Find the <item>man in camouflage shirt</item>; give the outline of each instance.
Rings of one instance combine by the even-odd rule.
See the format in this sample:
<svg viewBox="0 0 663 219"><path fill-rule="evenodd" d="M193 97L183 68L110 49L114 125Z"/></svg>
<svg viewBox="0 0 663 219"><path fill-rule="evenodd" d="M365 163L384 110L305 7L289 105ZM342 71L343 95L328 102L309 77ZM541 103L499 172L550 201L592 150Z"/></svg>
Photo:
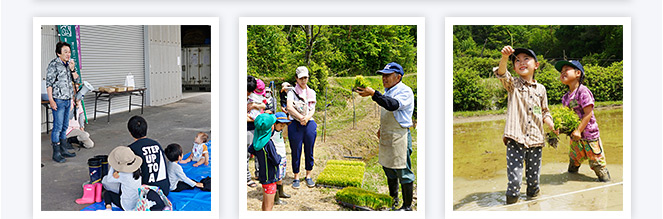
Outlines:
<svg viewBox="0 0 663 219"><path fill-rule="evenodd" d="M69 118L69 113L71 109L71 100L74 95L74 89L72 81L79 77L75 70L75 64L71 57L71 45L65 42L57 42L55 52L58 57L53 59L49 64L47 68L47 74L46 81L49 104L52 110L53 118L53 127L51 135L51 139L53 150L53 154L52 159L59 163L67 161L64 157L74 157L76 154L68 152L65 146L67 142L66 132L68 127Z"/></svg>

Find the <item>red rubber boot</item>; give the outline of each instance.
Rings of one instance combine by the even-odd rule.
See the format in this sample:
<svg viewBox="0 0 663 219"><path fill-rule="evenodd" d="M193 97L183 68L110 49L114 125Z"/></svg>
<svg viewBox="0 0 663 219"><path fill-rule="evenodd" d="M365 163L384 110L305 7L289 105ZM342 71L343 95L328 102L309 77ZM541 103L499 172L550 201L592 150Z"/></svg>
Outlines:
<svg viewBox="0 0 663 219"><path fill-rule="evenodd" d="M93 184L86 184L85 186L84 184L83 190L84 194L83 194L82 198L76 200L74 201L78 204L90 204L95 202L95 185Z"/></svg>

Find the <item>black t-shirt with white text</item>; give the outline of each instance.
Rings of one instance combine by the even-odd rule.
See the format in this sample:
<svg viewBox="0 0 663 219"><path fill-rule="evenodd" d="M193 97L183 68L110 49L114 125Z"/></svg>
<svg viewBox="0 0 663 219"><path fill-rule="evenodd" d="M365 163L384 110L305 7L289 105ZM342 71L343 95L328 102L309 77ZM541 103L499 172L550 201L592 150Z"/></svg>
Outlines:
<svg viewBox="0 0 663 219"><path fill-rule="evenodd" d="M169 195L170 187L166 166L166 160L162 149L159 143L149 138L143 138L136 141L128 146L134 153L142 158L141 170L142 184L145 184L159 187L165 195Z"/></svg>

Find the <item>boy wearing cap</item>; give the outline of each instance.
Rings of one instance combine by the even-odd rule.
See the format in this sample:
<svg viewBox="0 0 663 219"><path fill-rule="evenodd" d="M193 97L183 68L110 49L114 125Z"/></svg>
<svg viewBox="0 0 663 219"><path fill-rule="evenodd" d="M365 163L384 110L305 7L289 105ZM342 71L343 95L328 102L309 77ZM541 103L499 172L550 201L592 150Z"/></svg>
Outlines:
<svg viewBox="0 0 663 219"><path fill-rule="evenodd" d="M282 181L286 174L286 168L287 164L285 142L283 136L283 131L291 122L287 116L284 112L278 112L275 114L276 120L274 126L274 130L271 139L274 143L277 154L281 157L281 161L279 164L279 173L277 177L278 181L276 183L277 189L277 193L275 196L274 204L278 205L284 205L288 203L279 199L282 198L290 198L291 196L285 193L283 186Z"/></svg>
<svg viewBox="0 0 663 219"><path fill-rule="evenodd" d="M495 74L508 93L507 115L503 141L507 148L507 165L508 185L506 193L506 204L516 203L519 199L523 168L523 159L526 166L527 198L535 198L540 194L539 183L542 150L545 140L543 126L544 122L552 130L554 126L548 106L546 89L534 79L535 71L539 66L535 53L529 49L520 48L514 49L510 46L506 46L501 50L502 56L499 66L493 69ZM521 77L512 77L507 70L507 64L510 59L514 66L514 71Z"/></svg>
<svg viewBox="0 0 663 219"><path fill-rule="evenodd" d="M385 93L383 94L369 87L363 88L358 88L356 92L360 94L362 97L371 96L373 101L381 106L380 127L377 133L379 139L379 162L382 166L387 177L390 196L394 198L394 209L398 204L398 183L400 180L403 198L403 205L399 210L412 211L413 184L415 176L411 169L411 165L410 156L412 152L412 138L409 128L413 125L412 118L414 110L414 95L411 88L401 82L404 73L402 67L398 64L393 62L386 65L383 70L379 70L375 73L382 75L382 81L385 88Z"/></svg>
<svg viewBox="0 0 663 219"><path fill-rule="evenodd" d="M581 164L585 160L589 160L590 167L596 174L599 181L604 182L610 181L610 175L606 166L606 160L599 133L599 128L593 113L594 99L592 92L583 83L585 76L585 71L581 63L575 59L570 61L560 61L555 64L555 68L560 72L560 78L561 82L569 87L569 91L562 98L562 105L570 108L581 118L581 122L571 135L568 172L571 173L577 173Z"/></svg>
<svg viewBox="0 0 663 219"><path fill-rule="evenodd" d="M271 114L259 114L254 121L255 127L253 142L248 148L248 152L254 155L261 168L260 168L258 176L264 190L262 208L263 211L271 211L274 204L275 194L277 189L276 182L278 181L277 177L279 173L278 167L281 157L277 154L274 143L271 139L272 133L272 126L276 121L276 117Z"/></svg>

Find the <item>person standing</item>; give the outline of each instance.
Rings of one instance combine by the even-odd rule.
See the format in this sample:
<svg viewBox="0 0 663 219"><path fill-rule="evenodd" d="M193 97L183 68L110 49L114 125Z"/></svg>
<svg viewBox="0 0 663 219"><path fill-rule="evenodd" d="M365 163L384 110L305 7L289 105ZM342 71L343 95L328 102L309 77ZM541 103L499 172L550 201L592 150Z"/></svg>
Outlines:
<svg viewBox="0 0 663 219"><path fill-rule="evenodd" d="M412 138L409 128L413 125L412 118L414 110L414 94L411 88L401 82L404 72L401 66L395 62L391 62L385 66L383 70L379 70L375 73L382 75L382 81L385 88L385 93L383 94L369 87L363 88L357 88L357 92L361 97L371 96L372 100L381 106L380 126L377 133L379 140L379 162L382 166L388 181L389 192L390 196L394 198L393 210L398 206L398 182L400 181L403 198L403 206L398 210L405 211L412 211L411 207L413 196L413 183L415 179L415 175L412 171L410 157L412 150Z"/></svg>
<svg viewBox="0 0 663 219"><path fill-rule="evenodd" d="M75 64L71 57L71 45L65 42L57 42L55 51L57 56L48 64L46 76L46 81L48 100L53 116L53 128L51 134L51 141L53 150L52 159L58 163L62 163L66 161L65 157L75 157L75 154L68 152L65 144L68 144L67 139L67 132L69 120L69 115L71 108L71 100L74 96L74 92L73 81L78 78L75 68Z"/></svg>
<svg viewBox="0 0 663 219"><path fill-rule="evenodd" d="M309 75L308 69L304 66L301 66L296 69L296 84L294 89L287 94L287 107L288 113L293 121L288 127L288 135L291 151L292 161L292 165L294 176L292 187L297 189L300 187L299 172L302 149L302 143L304 147L306 176L305 179L308 187L314 187L315 184L311 177L311 172L314 165L313 151L317 133L317 125L313 118L315 112L316 98L316 92L307 86Z"/></svg>

